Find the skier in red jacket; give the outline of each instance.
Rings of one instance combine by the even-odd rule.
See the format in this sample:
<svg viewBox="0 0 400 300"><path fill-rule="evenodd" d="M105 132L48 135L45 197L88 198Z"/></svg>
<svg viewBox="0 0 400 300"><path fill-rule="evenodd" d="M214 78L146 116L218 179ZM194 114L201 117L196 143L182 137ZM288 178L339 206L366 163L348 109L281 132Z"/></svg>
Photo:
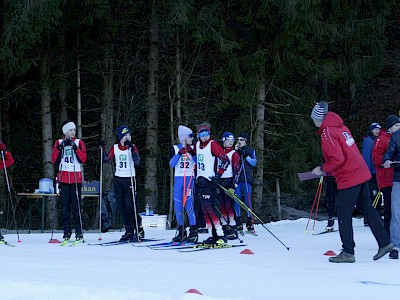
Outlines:
<svg viewBox="0 0 400 300"><path fill-rule="evenodd" d="M372 153L372 160L376 167L376 176L379 190L382 194L383 199L384 203L384 226L390 237L391 204L391 195L393 183L394 169L392 168L382 168L383 160L384 155L388 147L391 137L393 133L400 129L400 118L394 115L390 115L387 119L385 126L387 130L384 129L380 131L378 138L374 142Z"/></svg>
<svg viewBox="0 0 400 300"><path fill-rule="evenodd" d="M5 144L0 141L0 148L1 154L0 161L1 159L0 166L0 170L3 170L5 166L6 169L7 168L14 164L14 160L10 152L6 150L6 148ZM4 238L1 234L1 229L0 232L0 241L3 241L4 239ZM4 156L4 161L3 159Z"/></svg>
<svg viewBox="0 0 400 300"><path fill-rule="evenodd" d="M390 241L387 233L384 228L377 212L372 206L369 191L368 182L372 176L349 130L344 124L340 116L332 112L328 112L328 105L324 100L315 105L312 111L311 116L314 122L315 126L321 128L316 132L321 135L321 147L325 162L322 166L317 166L311 173L320 176L325 172L330 173L335 177L337 184L337 213L339 226L339 230L343 249L341 253L335 257L328 258L330 262L341 263L351 263L355 262L354 250L355 246L353 235L352 220L352 214L359 195L362 197L362 204L369 221L370 228L379 245L379 249L373 259L376 260L382 257L393 249L393 245Z"/></svg>

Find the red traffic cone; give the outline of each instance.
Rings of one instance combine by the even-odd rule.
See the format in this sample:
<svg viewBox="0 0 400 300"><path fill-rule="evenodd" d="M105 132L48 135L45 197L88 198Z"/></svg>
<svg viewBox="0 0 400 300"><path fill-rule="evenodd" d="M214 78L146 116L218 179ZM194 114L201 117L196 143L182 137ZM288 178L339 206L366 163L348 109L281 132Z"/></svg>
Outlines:
<svg viewBox="0 0 400 300"><path fill-rule="evenodd" d="M251 249L246 249L242 251L241 250L240 254L253 254L255 253L250 250Z"/></svg>
<svg viewBox="0 0 400 300"><path fill-rule="evenodd" d="M48 243L62 243L57 239L50 239Z"/></svg>
<svg viewBox="0 0 400 300"><path fill-rule="evenodd" d="M331 250L330 250L326 252L322 255L331 256L337 256L337 254L336 254Z"/></svg>
<svg viewBox="0 0 400 300"><path fill-rule="evenodd" d="M186 293L191 293L195 294L204 295L197 290L197 289L190 289L185 292Z"/></svg>

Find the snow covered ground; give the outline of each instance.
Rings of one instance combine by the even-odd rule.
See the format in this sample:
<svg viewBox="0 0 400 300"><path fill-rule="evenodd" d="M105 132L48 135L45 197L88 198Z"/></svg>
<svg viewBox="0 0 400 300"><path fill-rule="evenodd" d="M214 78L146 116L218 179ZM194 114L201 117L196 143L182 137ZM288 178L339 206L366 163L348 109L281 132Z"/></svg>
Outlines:
<svg viewBox="0 0 400 300"><path fill-rule="evenodd" d="M328 256L323 254L330 250L340 253L341 244L338 232L320 235L312 235L310 229L304 234L307 218L293 221L282 221L268 224L268 228L286 244L291 248L289 252L261 226L257 224L258 236L244 235L244 243L248 245L243 247L184 253L175 250L161 251L152 250L146 247L134 247L130 245L122 245L109 247L91 246L86 244L98 242L99 233L85 233L86 243L71 247L61 247L57 244L49 244L50 233L20 234L21 243L17 243L17 236L13 234L4 237L17 247L0 246L0 299L102 299L179 300L242 299L325 299L391 299L400 293L399 261L389 259L388 255L376 262L371 259L377 251L377 245L368 227L363 226L362 220L354 219L354 224L356 247L356 264L335 264L328 262ZM168 230L147 229L145 236L170 240L176 231ZM119 239L121 232L102 233L103 242ZM315 232L325 229L326 222L317 222ZM191 289L197 289L202 295L185 292ZM250 249L254 254L239 254L245 249ZM57 233L54 238L61 239L63 234ZM201 240L205 239L206 235L200 235Z"/></svg>

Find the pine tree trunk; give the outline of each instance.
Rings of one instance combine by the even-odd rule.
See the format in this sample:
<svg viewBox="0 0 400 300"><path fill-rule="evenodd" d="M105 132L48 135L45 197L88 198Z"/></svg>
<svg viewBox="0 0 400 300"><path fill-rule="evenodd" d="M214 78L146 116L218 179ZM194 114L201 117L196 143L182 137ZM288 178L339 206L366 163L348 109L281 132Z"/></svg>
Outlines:
<svg viewBox="0 0 400 300"><path fill-rule="evenodd" d="M51 97L49 73L50 66L49 65L49 57L47 53L46 53L43 58L41 66L41 103L42 125L42 133L43 151L42 155L43 163L43 176L46 178L54 179L54 166L52 162L51 156L53 147L52 127L51 102ZM56 229L58 226L57 199L52 197L48 197L46 205L47 209L47 214L48 226L52 229Z"/></svg>
<svg viewBox="0 0 400 300"><path fill-rule="evenodd" d="M110 53L111 52L107 52L104 62L103 86L102 97L102 112L101 116L102 132L101 136L106 143L106 151L108 151L115 142L114 117L113 102L113 93L114 95L113 86L114 73L113 62ZM107 191L111 189L113 177L114 166L110 163L111 164L103 164L103 191Z"/></svg>
<svg viewBox="0 0 400 300"><path fill-rule="evenodd" d="M258 100L256 116L256 131L254 141L254 147L256 151L257 159L257 163L256 172L254 180L253 199L254 209L256 210L261 207L263 198L263 184L264 162L264 126L265 102L266 98L265 85L265 81L261 79L259 83L258 94Z"/></svg>
<svg viewBox="0 0 400 300"><path fill-rule="evenodd" d="M158 25L156 9L156 1L152 0L151 3L151 9L152 9L150 22L150 46L148 59L149 61L148 77L149 75L148 88L147 110L146 125L146 150L145 173L145 195L146 203L148 203L153 210L157 212L158 205L157 182L157 168L158 146Z"/></svg>
<svg viewBox="0 0 400 300"><path fill-rule="evenodd" d="M68 119L68 115L67 94L66 65L65 42L65 38L64 34L62 35L61 35L59 39L60 49L60 59L61 69L59 85L58 87L59 91L58 95L60 103L61 111L60 109L58 124L56 124L55 128L58 129L64 121ZM56 131L60 133L61 129Z"/></svg>

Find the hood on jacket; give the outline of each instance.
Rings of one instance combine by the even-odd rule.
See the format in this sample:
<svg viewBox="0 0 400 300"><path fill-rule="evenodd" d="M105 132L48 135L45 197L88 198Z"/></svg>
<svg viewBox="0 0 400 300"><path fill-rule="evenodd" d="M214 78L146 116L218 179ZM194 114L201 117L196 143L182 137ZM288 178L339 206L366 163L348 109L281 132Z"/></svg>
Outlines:
<svg viewBox="0 0 400 300"><path fill-rule="evenodd" d="M340 127L344 125L342 118L337 114L333 112L328 112L322 123L320 129L316 132L321 133L322 133L323 130L328 127Z"/></svg>

